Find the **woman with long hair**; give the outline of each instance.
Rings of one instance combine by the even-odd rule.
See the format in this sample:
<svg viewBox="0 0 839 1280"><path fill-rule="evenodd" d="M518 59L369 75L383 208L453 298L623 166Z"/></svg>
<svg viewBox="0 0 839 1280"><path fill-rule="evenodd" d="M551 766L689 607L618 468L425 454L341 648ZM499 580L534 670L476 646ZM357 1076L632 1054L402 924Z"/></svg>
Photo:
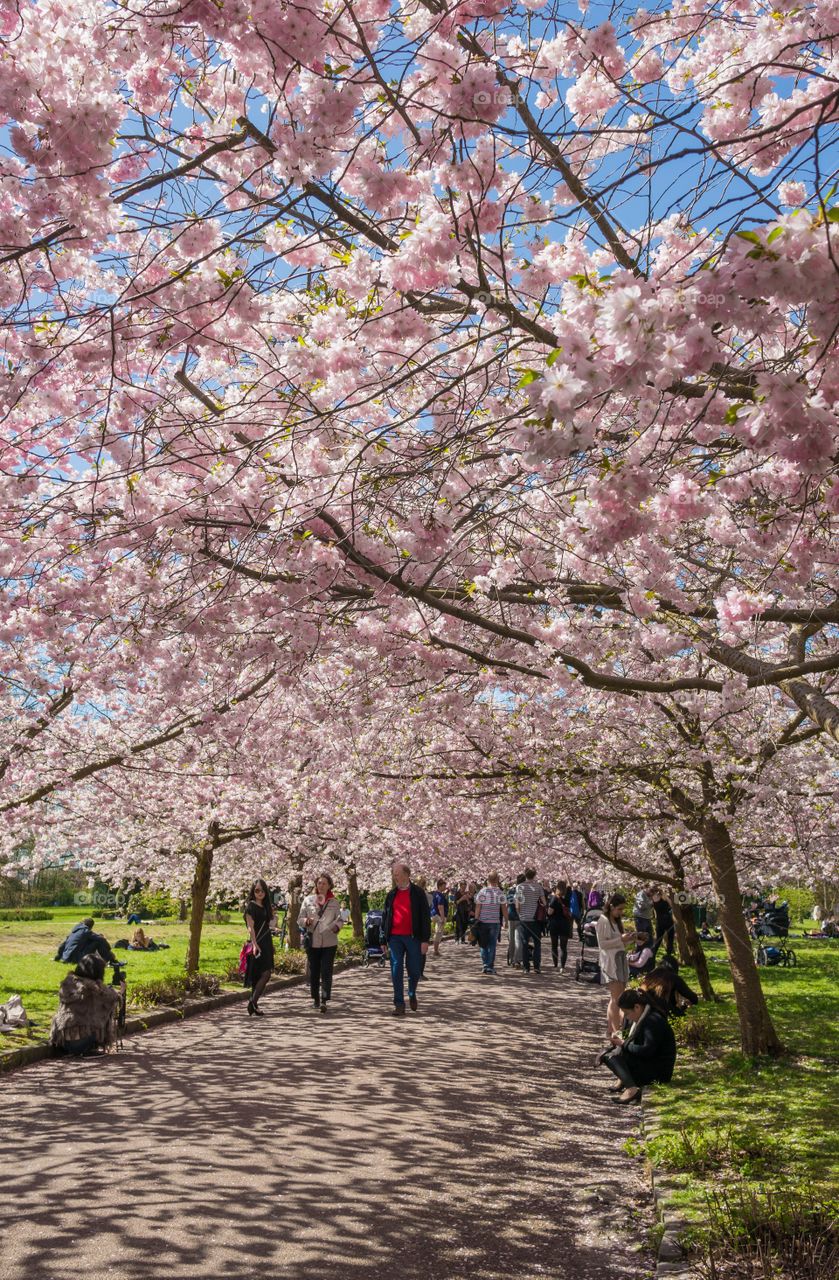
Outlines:
<svg viewBox="0 0 839 1280"><path fill-rule="evenodd" d="M684 981L680 976L678 963L674 957L666 957L658 968L654 969L645 976L640 984L640 988L656 1001L661 1009L669 1016L684 1013L687 1007L698 1003L698 996Z"/></svg>
<svg viewBox="0 0 839 1280"><path fill-rule="evenodd" d="M244 912L244 916L252 951L247 964L245 984L251 986L252 994L247 1007L249 1016L264 1016L258 1002L271 977L274 961L273 939L270 931L276 916L266 881L260 877L253 883Z"/></svg>
<svg viewBox="0 0 839 1280"><path fill-rule="evenodd" d="M309 964L310 990L314 1008L325 1014L328 1002L331 998L333 969L341 923L341 907L333 892L334 883L331 876L322 872L316 879L313 892L305 898L300 908L299 923L307 932L306 948Z"/></svg>
<svg viewBox="0 0 839 1280"><path fill-rule="evenodd" d="M556 884L554 892L548 900L547 909L547 923L550 936L553 966L560 967L560 974L565 972L567 961L567 951L573 925L573 919L570 908L570 891L566 881L562 880Z"/></svg>
<svg viewBox="0 0 839 1280"><path fill-rule="evenodd" d="M623 931L623 910L627 900L621 893L613 893L607 901L602 914L596 922L595 927L599 949L599 961L601 972L601 981L609 989L609 1002L607 1010L607 1025L610 1038L619 1034L623 1023L623 1014L618 1006L618 1001L629 981L629 970L625 946L635 940L635 931Z"/></svg>
<svg viewBox="0 0 839 1280"><path fill-rule="evenodd" d="M668 1083L672 1079L676 1056L676 1042L665 1013L651 992L630 989L620 995L618 1005L621 1015L626 1015L630 1021L630 1030L625 1040L615 1037L616 1045L614 1050L602 1055L601 1061L617 1078L612 1101L622 1105L641 1101L643 1086L656 1082Z"/></svg>

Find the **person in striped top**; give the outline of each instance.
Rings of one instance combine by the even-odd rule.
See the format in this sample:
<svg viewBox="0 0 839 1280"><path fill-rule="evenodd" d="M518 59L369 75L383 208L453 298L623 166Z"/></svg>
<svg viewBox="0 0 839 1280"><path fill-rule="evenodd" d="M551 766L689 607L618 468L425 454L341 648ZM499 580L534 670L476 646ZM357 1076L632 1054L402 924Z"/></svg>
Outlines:
<svg viewBox="0 0 839 1280"><path fill-rule="evenodd" d="M494 967L497 944L501 929L501 919L508 921L507 897L500 887L498 874L494 872L487 877L487 886L478 891L475 897L475 917L479 932L480 948L484 974L494 975L496 971Z"/></svg>
<svg viewBox="0 0 839 1280"><path fill-rule="evenodd" d="M524 881L518 885L516 892L516 904L519 915L522 950L523 971L529 974L531 966L531 946L532 950L533 971L537 974L541 972L541 943L543 922L546 917L547 902L544 888L536 879L536 872L534 868L526 867Z"/></svg>

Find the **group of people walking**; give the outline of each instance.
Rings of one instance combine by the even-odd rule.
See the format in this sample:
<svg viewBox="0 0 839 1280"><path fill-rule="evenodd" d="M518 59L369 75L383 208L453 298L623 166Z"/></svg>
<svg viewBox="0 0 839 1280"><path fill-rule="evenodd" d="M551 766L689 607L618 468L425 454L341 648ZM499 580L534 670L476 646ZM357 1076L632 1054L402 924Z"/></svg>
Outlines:
<svg viewBox="0 0 839 1280"><path fill-rule="evenodd" d="M550 959L561 974L567 969L569 941L579 920L595 918L600 980L608 988L607 1044L596 1059L616 1076L616 1102L634 1102L647 1082L671 1079L677 1050L668 1019L698 998L679 976L673 952L673 916L665 896L654 887L644 886L635 897L633 929L623 924L629 906L624 895L614 892L605 903L598 888L561 881L546 889L530 866L507 888L502 887L497 873L491 873L483 886L461 883L451 891L442 877L430 891L424 878L413 880L408 863L398 858L392 865L392 886L385 899L381 929L389 960L395 1017L418 1009L418 991L429 951L438 957L448 918L454 913L456 944L475 943L484 976L495 976L498 946L503 926L508 928L507 964L525 974L542 972L543 940L550 939ZM53 1043L66 1051L80 1052L112 1043L115 1011L125 991L121 978L113 988L104 983L105 960L116 961L110 947L88 918L75 928L60 947L55 958L78 965L62 986L61 1006L53 1028ZM324 1014L331 999L334 963L344 915L330 875L322 872L300 904L298 922L307 956L309 990L313 1008ZM246 985L252 989L246 1009L249 1017L264 1015L259 1003L273 972L276 911L266 880L259 878L253 884L243 912L249 938L243 953ZM654 957L663 944L667 952L657 968ZM627 984L640 977L638 988Z"/></svg>

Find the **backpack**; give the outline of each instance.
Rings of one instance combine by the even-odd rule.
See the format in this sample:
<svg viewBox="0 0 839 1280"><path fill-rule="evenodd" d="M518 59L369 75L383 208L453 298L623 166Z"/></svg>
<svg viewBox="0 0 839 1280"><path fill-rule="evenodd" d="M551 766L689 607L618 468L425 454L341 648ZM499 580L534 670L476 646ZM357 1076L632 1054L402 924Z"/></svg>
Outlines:
<svg viewBox="0 0 839 1280"><path fill-rule="evenodd" d="M0 1004L0 1025L4 1031L27 1027L30 1024L19 993L10 996L4 1004Z"/></svg>

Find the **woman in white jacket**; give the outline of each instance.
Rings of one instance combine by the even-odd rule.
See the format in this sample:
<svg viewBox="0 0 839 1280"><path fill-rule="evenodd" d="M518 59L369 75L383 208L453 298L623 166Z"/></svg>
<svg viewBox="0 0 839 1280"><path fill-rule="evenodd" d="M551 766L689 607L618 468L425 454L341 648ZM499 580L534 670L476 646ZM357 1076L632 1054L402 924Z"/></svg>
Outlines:
<svg viewBox="0 0 839 1280"><path fill-rule="evenodd" d="M617 1003L629 980L629 969L625 947L637 938L634 930L624 932L622 918L626 899L622 894L616 893L611 895L595 925L599 949L599 960L602 984L607 985L610 997L607 1012L608 1033L610 1037L619 1035L623 1021L623 1014Z"/></svg>
<svg viewBox="0 0 839 1280"><path fill-rule="evenodd" d="M307 931L306 946L309 963L310 987L314 1008L326 1013L327 1003L331 997L333 969L341 923L341 908L333 893L333 880L328 874L322 873L315 882L314 892L307 896L301 905L298 924Z"/></svg>

